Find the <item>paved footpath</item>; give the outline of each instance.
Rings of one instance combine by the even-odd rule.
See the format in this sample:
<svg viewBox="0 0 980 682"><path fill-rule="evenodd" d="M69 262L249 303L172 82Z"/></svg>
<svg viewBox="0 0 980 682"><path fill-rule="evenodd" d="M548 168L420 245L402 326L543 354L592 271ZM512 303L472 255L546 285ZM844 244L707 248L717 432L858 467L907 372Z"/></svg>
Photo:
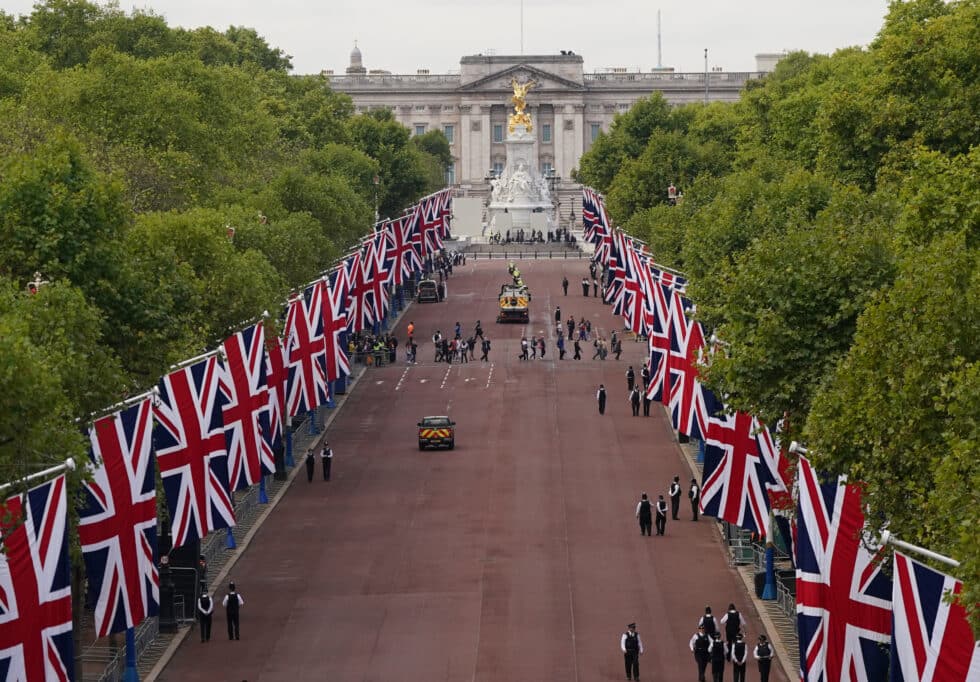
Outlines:
<svg viewBox="0 0 980 682"><path fill-rule="evenodd" d="M696 680L695 665L686 645L706 604L720 616L733 601L748 619L747 640L753 644L762 627L741 581L727 563L713 519L693 523L685 497L679 522L668 521L666 537L641 537L633 513L640 493L663 494L674 474L691 479L661 410L649 418L631 416L624 374L629 363L640 373L646 345L625 340L622 360L591 360L591 344L581 362L556 359L553 307L560 304L563 315L586 316L606 337L617 324L608 307L580 294L587 261L518 262L533 295L531 325L495 325L496 295L507 276L505 261L482 262L454 269L447 303L412 306L395 331L403 342L408 321L416 323L420 364L372 368L362 378L326 434L335 453L333 481L309 483L299 475L234 567L232 575L244 598L240 642L226 639L223 609L216 608L213 641L203 645L192 631L158 679L166 681L261 681L495 682L624 680L619 638L627 623L636 621L646 649L640 665L642 680ZM491 363L434 364L430 336L436 328L450 334L457 319L469 331L478 317L492 342ZM455 451L418 451L415 422L427 414L451 414L457 422ZM522 332L548 338L546 359L524 363L516 358ZM600 381L608 388L607 415L598 416L594 393ZM561 275L570 279L569 296L561 296ZM750 659L747 679L758 680L757 666ZM787 681L776 665L770 680Z"/></svg>

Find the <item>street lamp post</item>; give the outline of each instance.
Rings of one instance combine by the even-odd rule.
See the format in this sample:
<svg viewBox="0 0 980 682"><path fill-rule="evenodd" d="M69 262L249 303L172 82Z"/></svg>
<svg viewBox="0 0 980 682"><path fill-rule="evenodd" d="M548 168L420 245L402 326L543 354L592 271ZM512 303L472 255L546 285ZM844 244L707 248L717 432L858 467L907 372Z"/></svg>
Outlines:
<svg viewBox="0 0 980 682"><path fill-rule="evenodd" d="M379 200L378 202L379 191L380 177L376 174L373 178L375 206L374 217L374 221L376 225L379 221Z"/></svg>

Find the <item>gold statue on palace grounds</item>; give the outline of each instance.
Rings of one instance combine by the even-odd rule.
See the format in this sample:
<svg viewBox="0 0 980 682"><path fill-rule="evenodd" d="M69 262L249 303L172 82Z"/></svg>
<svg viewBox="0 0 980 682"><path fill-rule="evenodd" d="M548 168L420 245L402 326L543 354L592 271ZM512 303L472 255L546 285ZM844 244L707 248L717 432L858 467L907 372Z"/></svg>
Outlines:
<svg viewBox="0 0 980 682"><path fill-rule="evenodd" d="M537 83L533 79L522 83L517 81L516 78L512 78L513 96L510 98L514 106L514 113L509 115L508 120L508 129L510 133L514 133L516 125L524 125L528 133L532 131L532 125L530 116L525 110L527 104L526 99L527 92Z"/></svg>

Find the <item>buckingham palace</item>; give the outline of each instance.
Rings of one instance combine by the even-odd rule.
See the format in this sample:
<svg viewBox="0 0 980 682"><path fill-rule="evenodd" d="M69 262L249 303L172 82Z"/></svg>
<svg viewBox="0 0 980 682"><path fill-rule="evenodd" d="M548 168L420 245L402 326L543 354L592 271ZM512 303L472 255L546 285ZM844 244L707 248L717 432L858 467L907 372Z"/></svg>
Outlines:
<svg viewBox="0 0 980 682"><path fill-rule="evenodd" d="M601 131L607 131L617 113L628 111L634 103L658 91L672 104L711 101L736 102L745 83L771 70L780 55L757 55L757 72L737 72L681 73L665 67L645 72L613 67L586 74L582 56L569 51L556 55L485 55L463 56L458 73L432 74L423 68L412 74L397 74L364 67L361 51L355 46L344 75L324 70L333 90L350 95L358 112L387 107L414 134L423 134L433 129L443 131L450 144L454 161L447 174L448 184L479 194L492 174L499 174L505 163L505 143L512 78L537 82L527 102L535 138L533 154L541 175L558 179L561 194L571 191L571 173Z"/></svg>

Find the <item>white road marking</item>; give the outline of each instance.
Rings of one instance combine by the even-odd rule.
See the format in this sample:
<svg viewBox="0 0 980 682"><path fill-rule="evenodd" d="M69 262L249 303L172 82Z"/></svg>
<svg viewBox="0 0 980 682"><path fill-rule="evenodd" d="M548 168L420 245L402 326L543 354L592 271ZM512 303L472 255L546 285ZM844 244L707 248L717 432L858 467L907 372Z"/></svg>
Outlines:
<svg viewBox="0 0 980 682"><path fill-rule="evenodd" d="M420 379L419 382L423 384L427 382L428 380L424 378Z"/></svg>
<svg viewBox="0 0 980 682"><path fill-rule="evenodd" d="M395 390L400 390L400 389L408 374L411 368L407 367L404 371L396 385Z"/></svg>
<svg viewBox="0 0 980 682"><path fill-rule="evenodd" d="M376 385L380 385L384 383L384 380L377 380L375 381Z"/></svg>
<svg viewBox="0 0 980 682"><path fill-rule="evenodd" d="M495 364L491 363L485 388L489 389L492 379L492 377L494 369L494 365Z"/></svg>
<svg viewBox="0 0 980 682"><path fill-rule="evenodd" d="M450 365L445 374L441 384L440 389L444 388L446 384L453 367L454 366Z"/></svg>

